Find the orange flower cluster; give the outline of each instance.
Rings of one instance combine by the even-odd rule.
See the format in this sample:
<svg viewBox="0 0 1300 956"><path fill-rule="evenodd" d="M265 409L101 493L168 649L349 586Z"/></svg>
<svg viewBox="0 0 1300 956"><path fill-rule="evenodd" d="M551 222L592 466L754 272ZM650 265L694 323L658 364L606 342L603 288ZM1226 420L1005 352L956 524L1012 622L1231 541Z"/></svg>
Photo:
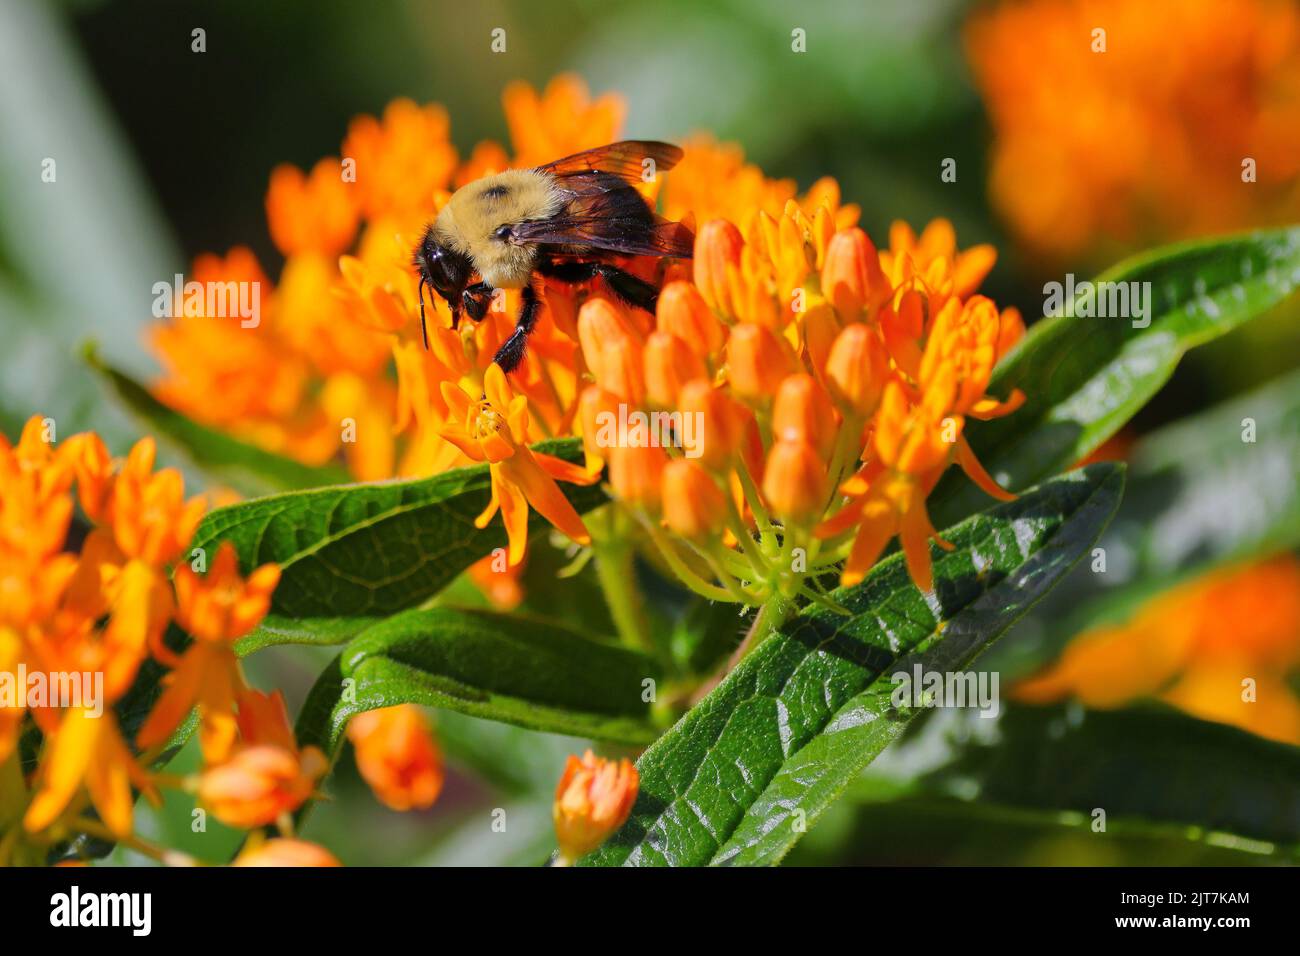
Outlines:
<svg viewBox="0 0 1300 956"><path fill-rule="evenodd" d="M1091 707L1113 708L1143 697L1156 697L1202 719L1235 725L1258 735L1300 745L1300 702L1289 679L1300 665L1300 559L1287 555L1252 564L1219 570L1165 592L1144 605L1125 623L1096 628L1076 638L1053 667L1017 686L1015 696L1030 703L1046 703L1072 695Z"/></svg>
<svg viewBox="0 0 1300 956"><path fill-rule="evenodd" d="M444 302L429 302L428 350L422 346L417 279L409 257L418 235L457 186L508 165L503 147L480 143L463 164L452 147L445 111L396 100L379 119L361 117L352 123L339 160L325 160L309 173L277 169L266 201L272 236L288 259L259 328L202 316L179 318L154 330L168 374L158 386L159 397L194 416L312 462L343 452L358 478L425 475L476 461L490 464L493 495L480 527L500 511L509 535L508 567L522 565L530 505L579 545L591 537L555 482L593 483L606 463L613 493L641 518L664 561L699 593L751 604L776 590L813 597L803 578L848 558L844 581L859 580L895 533L901 535L916 582L930 586L925 497L947 465L957 462L993 494L1003 494L980 468L961 435L966 419L1007 414L1021 397L1000 402L984 393L993 365L1024 331L1019 316L974 293L996 257L989 246L960 251L950 224L936 220L919 236L897 223L887 250L877 251L831 178L800 194L792 181L768 179L734 147L694 137L678 167L643 190L669 217L700 224L693 263L632 259L625 267L663 287L655 316L622 305L597 279L578 287L547 281L543 309L522 364L508 378L489 363L519 312L516 292L504 295L504 308L454 330ZM580 81L565 75L540 94L518 84L506 90L504 105L519 165L531 165L616 139L623 105L613 96L592 101ZM621 414L669 416L678 439L698 438L695 449L608 439L600 425ZM583 437L586 468L533 452L527 446L545 437ZM355 443L340 439L345 423L355 424ZM517 589L492 587L490 593L517 596ZM205 335L231 340L226 351ZM187 367L201 353L204 369Z"/></svg>
<svg viewBox="0 0 1300 956"><path fill-rule="evenodd" d="M976 83L985 100L994 131L990 188L992 199L1022 241L1052 263L1087 254L1096 261L1169 239L1294 220L1300 212L1300 12L1291 0L1032 0L981 7L968 24L966 44Z"/></svg>
<svg viewBox="0 0 1300 956"><path fill-rule="evenodd" d="M660 297L654 322L604 298L592 298L579 309L578 331L585 361L596 381L580 395L580 420L590 471L608 463L610 485L617 497L636 511L665 561L689 585L709 598L758 604L775 592L820 599L806 579L843 562L842 582L859 581L894 535L899 533L913 578L924 589L932 587L928 542L935 535L925 511L925 497L954 461L994 496L1007 497L978 464L962 434L966 418L1008 415L1024 398L1017 393L1001 403L985 394L994 363L1024 332L1019 316L972 292L994 261L988 246L959 253L950 224L937 220L919 238L902 223L893 227L890 250L879 253L863 230L842 224L856 215L823 199L811 214L791 199L777 219L758 211L745 232L723 218L704 222L697 235L692 281L670 280ZM620 436L611 427L622 420L634 426Z"/></svg>
<svg viewBox="0 0 1300 956"><path fill-rule="evenodd" d="M205 576L198 573L209 560L201 550L185 552L206 507L202 498L185 499L179 471L155 468L152 439L138 441L124 461L114 461L99 436L84 432L56 445L53 420L32 417L15 447L0 437L0 679L15 693L0 694L0 777L17 784L0 788L0 818L7 832L0 842L0 862L24 857L78 832L128 839L132 830L133 788L156 799L159 780L147 769L179 723L197 706L207 768L198 784L201 799L222 819L247 828L271 822L306 799L325 765L319 753L297 751L281 698L261 695L245 685L231 644L262 620L279 575L274 565L258 569L246 580L239 576L232 547L223 543ZM114 710L148 657L171 668L166 688L131 746ZM18 741L28 715L43 737L37 770L29 781L22 773ZM194 640L180 657L163 639L172 621ZM83 816L92 806L98 819Z"/></svg>

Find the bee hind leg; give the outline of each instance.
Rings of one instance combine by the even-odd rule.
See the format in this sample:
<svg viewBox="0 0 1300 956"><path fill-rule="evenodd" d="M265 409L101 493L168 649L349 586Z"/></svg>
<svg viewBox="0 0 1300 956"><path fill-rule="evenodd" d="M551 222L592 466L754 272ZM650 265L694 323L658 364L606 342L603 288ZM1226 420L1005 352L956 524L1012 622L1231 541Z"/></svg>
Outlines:
<svg viewBox="0 0 1300 956"><path fill-rule="evenodd" d="M654 285L628 272L610 264L597 262L541 263L537 270L543 275L562 282L577 283L600 277L619 300L638 308L654 313L659 291Z"/></svg>

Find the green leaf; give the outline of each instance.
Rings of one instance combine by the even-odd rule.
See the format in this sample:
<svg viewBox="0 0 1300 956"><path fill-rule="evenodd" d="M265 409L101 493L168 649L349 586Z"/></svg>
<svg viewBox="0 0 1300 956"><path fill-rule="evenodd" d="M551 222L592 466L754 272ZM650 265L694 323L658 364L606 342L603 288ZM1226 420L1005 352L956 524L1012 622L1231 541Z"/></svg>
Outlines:
<svg viewBox="0 0 1300 956"><path fill-rule="evenodd" d="M1143 600L1220 564L1247 560L1300 546L1300 377L1297 370L1242 396L1148 434L1132 449L1125 500L1099 543L1108 558L1105 573L1093 573L1090 566L1082 565L1017 627L1016 640L1004 642L994 652L1005 677L1022 675L1053 658L1071 637L1090 627L1126 618ZM1243 421L1254 421L1255 442L1243 442Z"/></svg>
<svg viewBox="0 0 1300 956"><path fill-rule="evenodd" d="M1096 539L1118 503L1123 483L1122 466L1097 465L1057 478L1016 500L965 521L943 535L956 547L935 554L935 592L923 596L910 581L901 554L882 561L861 584L833 594L852 614L847 618L828 611L806 612L775 629L707 697L644 753L639 762L641 789L630 820L588 863L646 865L759 864L776 862L798 839L796 810L811 823L870 761L901 732L915 712L892 707L893 673L915 666L943 672L961 669L1060 578Z"/></svg>
<svg viewBox="0 0 1300 956"><path fill-rule="evenodd" d="M162 404L135 380L105 363L93 345L88 345L84 354L86 360L131 412L146 426L149 433L175 448L207 476L228 485L244 495L263 495L275 492L346 483L350 479L346 470L338 466L313 467L263 450L191 420L181 413Z"/></svg>
<svg viewBox="0 0 1300 956"><path fill-rule="evenodd" d="M358 713L401 703L418 703L543 731L641 745L656 736L642 682L660 677L656 663L639 653L590 641L555 624L489 612L433 608L404 612L371 627L349 643L316 681L299 717L297 733L300 744L318 746L333 755L349 720Z"/></svg>
<svg viewBox="0 0 1300 956"><path fill-rule="evenodd" d="M989 422L970 421L966 435L978 458L1000 483L1015 491L1077 463L1127 422L1168 380L1185 351L1224 334L1286 300L1300 282L1300 226L1168 246L1121 262L1095 281L1150 282L1150 325L1135 329L1132 319L1059 316L1037 322L1016 350L996 368L988 393L1004 398L1016 387L1026 394L1026 403L1012 415ZM930 511L940 523L953 522L986 506L987 496L954 472L936 490Z"/></svg>
<svg viewBox="0 0 1300 956"><path fill-rule="evenodd" d="M244 569L275 561L283 571L267 619L240 647L242 652L276 643L337 644L387 616L426 602L475 561L507 543L500 519L479 530L473 522L489 501L490 479L486 464L445 472L427 479L361 484L286 493L211 511L199 528L191 545L213 553L222 540L234 543ZM605 500L599 486L560 485L580 514ZM538 444L538 450L576 461L581 453L578 439ZM530 529L546 525L535 512L530 515Z"/></svg>
<svg viewBox="0 0 1300 956"><path fill-rule="evenodd" d="M1162 707L1151 706L1115 711L1089 711L1068 704L1043 708L1015 705L998 718L996 735L972 735L949 763L924 777L924 786L998 805L1088 813L1104 806L1108 821L1127 819L1186 825L1300 848L1300 748L1267 740L1230 726L1199 720Z"/></svg>
<svg viewBox="0 0 1300 956"><path fill-rule="evenodd" d="M787 858L788 865L877 866L1194 866L1276 866L1280 860L1272 845L1193 827L1108 818L1106 832L1094 832L1090 813L1037 810L919 794L885 802L856 802L848 795Z"/></svg>

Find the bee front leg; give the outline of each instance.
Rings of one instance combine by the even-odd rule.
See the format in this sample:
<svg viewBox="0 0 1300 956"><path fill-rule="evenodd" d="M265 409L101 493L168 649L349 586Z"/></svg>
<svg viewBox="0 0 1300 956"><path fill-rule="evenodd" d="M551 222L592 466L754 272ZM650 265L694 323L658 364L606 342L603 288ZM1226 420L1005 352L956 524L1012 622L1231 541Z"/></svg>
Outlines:
<svg viewBox="0 0 1300 956"><path fill-rule="evenodd" d="M514 371L523 359L527 343L527 337L534 327L542 304L536 289L530 283L521 291L522 307L514 330L494 355L494 361L506 373Z"/></svg>
<svg viewBox="0 0 1300 956"><path fill-rule="evenodd" d="M462 299L465 313L475 322L481 321L486 315L495 292L494 288L485 282L480 282L466 288L462 294Z"/></svg>

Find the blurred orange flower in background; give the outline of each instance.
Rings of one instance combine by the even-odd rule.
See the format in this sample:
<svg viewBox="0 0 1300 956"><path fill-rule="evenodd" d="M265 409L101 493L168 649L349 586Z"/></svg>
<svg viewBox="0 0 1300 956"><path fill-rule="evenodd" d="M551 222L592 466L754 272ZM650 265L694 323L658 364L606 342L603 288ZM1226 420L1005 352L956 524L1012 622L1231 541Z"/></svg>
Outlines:
<svg viewBox="0 0 1300 956"><path fill-rule="evenodd" d="M360 713L348 725L348 738L353 744L358 770L379 800L393 810L425 809L433 805L442 790L444 775L442 756L433 737L431 725L420 708L409 703Z"/></svg>
<svg viewBox="0 0 1300 956"><path fill-rule="evenodd" d="M1018 238L1050 265L1079 257L1098 263L1158 241L1294 220L1300 209L1300 8L1286 0L1030 0L979 8L966 27L966 45L976 85L984 99L993 128L990 188L992 200Z"/></svg>
<svg viewBox="0 0 1300 956"><path fill-rule="evenodd" d="M251 838L231 865L237 867L337 867L342 866L333 854L316 844L292 838L275 838L263 841Z"/></svg>
<svg viewBox="0 0 1300 956"><path fill-rule="evenodd" d="M1287 555L1252 564L1219 570L1169 590L1143 605L1127 622L1095 628L1074 639L1058 662L1041 674L1016 685L1015 697L1033 703L1044 703L1071 696L1094 708L1118 707L1143 697L1156 697L1197 717L1238 726L1258 735L1300 745L1300 698L1288 680L1300 664L1300 559Z"/></svg>

